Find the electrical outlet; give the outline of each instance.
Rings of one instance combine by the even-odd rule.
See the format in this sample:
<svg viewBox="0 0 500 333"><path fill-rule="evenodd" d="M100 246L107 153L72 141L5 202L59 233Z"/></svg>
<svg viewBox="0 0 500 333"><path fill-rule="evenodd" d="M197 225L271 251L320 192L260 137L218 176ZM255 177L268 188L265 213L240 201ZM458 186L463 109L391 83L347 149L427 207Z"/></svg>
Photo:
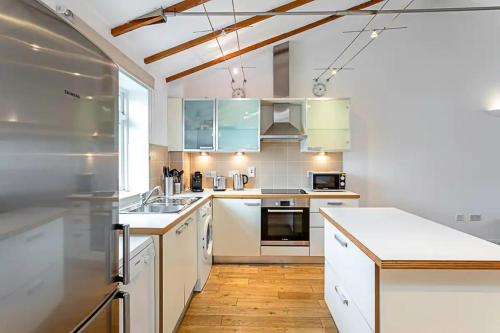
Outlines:
<svg viewBox="0 0 500 333"><path fill-rule="evenodd" d="M254 166L249 166L247 172L248 170L248 177L251 178L255 178L256 176L256 167Z"/></svg>
<svg viewBox="0 0 500 333"><path fill-rule="evenodd" d="M480 214L469 214L469 221L472 222L478 222L482 221L482 215Z"/></svg>
<svg viewBox="0 0 500 333"><path fill-rule="evenodd" d="M216 176L216 171L212 170L208 171L206 171L205 176L208 178L215 178Z"/></svg>
<svg viewBox="0 0 500 333"><path fill-rule="evenodd" d="M465 215L463 214L457 214L456 217L456 222L465 222Z"/></svg>

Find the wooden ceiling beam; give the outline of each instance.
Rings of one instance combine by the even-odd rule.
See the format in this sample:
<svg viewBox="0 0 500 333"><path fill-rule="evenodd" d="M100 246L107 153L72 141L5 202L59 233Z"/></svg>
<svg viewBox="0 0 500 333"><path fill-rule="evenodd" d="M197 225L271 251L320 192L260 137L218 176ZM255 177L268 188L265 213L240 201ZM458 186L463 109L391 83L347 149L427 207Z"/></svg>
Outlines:
<svg viewBox="0 0 500 333"><path fill-rule="evenodd" d="M255 16L217 30L183 43L145 58L144 61L147 64L154 62L186 50L214 39L220 36L225 32L232 32L252 25L272 17L272 15L267 16L263 15L261 16ZM314 1L315 0L295 0L268 11L269 13L278 12L285 12Z"/></svg>
<svg viewBox="0 0 500 333"><path fill-rule="evenodd" d="M306 31L330 22L343 16L333 15L306 25L268 39L262 41L244 48L240 50L215 59L205 63L186 70L166 78L166 82L168 83L218 64L230 59L232 59L244 54L251 52L279 41L283 40ZM349 10L360 10L374 5L385 0L370 0L348 9Z"/></svg>
<svg viewBox="0 0 500 333"><path fill-rule="evenodd" d="M135 19L126 23L111 29L112 36L116 37L139 28L163 22L164 20L162 16L159 15L148 18ZM163 9L163 13L170 12L181 12L192 8L205 3L210 0L185 0L180 2Z"/></svg>

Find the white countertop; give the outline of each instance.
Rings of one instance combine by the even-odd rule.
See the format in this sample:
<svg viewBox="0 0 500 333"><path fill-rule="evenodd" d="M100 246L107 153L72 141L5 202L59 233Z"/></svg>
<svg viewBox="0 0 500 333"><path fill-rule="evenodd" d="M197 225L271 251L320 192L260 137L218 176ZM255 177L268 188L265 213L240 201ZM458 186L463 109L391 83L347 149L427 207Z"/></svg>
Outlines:
<svg viewBox="0 0 500 333"><path fill-rule="evenodd" d="M240 191L229 190L223 191L214 191L211 189L206 189L202 192L186 192L172 197L200 197L202 198L180 213L172 214L120 214L120 223L129 224L133 233L144 234L155 234L160 235L165 233L191 214L208 200L213 197L218 198L242 198L289 197L292 195L270 195L262 194L260 188L248 189ZM346 191L342 192L311 192L306 190L307 194L293 196L299 196L319 198L326 197L324 198L346 197L359 198L359 195L353 192Z"/></svg>
<svg viewBox="0 0 500 333"><path fill-rule="evenodd" d="M382 261L496 261L500 261L500 246L451 228L395 208L321 208L322 213L335 226L345 230L351 238L362 244L369 251ZM332 244L325 244L325 246L332 246Z"/></svg>
<svg viewBox="0 0 500 333"><path fill-rule="evenodd" d="M139 235L131 235L130 238L130 258L132 259L151 243L153 242L151 236ZM120 266L121 268L123 256L123 250L122 243L123 239L121 235L119 238L119 254Z"/></svg>

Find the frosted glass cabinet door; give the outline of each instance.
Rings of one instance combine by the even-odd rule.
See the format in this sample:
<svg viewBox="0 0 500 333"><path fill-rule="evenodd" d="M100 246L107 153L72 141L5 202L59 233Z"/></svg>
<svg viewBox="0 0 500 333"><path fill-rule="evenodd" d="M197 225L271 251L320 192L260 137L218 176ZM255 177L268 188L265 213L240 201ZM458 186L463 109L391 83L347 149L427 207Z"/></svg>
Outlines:
<svg viewBox="0 0 500 333"><path fill-rule="evenodd" d="M218 135L217 146L217 151L226 151L230 152L243 151L260 151L260 101L251 99L230 99L226 100L217 100L217 131Z"/></svg>
<svg viewBox="0 0 500 333"><path fill-rule="evenodd" d="M307 139L305 142L305 151L345 151L350 149L350 101L347 99L308 99L307 104L306 125Z"/></svg>
<svg viewBox="0 0 500 333"><path fill-rule="evenodd" d="M215 150L214 139L214 114L215 100L184 100L184 150Z"/></svg>

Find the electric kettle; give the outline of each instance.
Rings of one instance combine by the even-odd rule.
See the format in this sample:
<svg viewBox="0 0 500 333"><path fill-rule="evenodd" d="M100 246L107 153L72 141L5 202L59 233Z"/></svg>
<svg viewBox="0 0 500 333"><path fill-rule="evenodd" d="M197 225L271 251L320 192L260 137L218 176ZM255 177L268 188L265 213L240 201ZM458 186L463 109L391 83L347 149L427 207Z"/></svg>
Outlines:
<svg viewBox="0 0 500 333"><path fill-rule="evenodd" d="M247 175L237 173L233 175L233 190L244 190L244 185L246 185L248 183L249 179Z"/></svg>

